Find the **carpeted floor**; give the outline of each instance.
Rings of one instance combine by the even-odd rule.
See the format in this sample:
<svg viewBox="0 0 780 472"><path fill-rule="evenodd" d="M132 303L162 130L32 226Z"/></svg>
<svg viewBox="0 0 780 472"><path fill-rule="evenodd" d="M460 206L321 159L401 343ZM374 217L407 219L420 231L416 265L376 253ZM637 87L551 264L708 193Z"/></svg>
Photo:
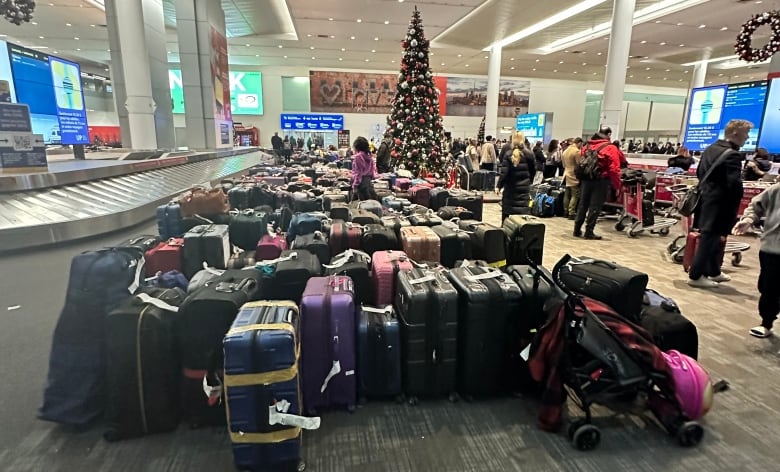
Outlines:
<svg viewBox="0 0 780 472"><path fill-rule="evenodd" d="M596 243L572 238L570 221L552 218L548 222L544 263L550 267L565 252L609 259L650 273L652 287L675 300L700 329L700 360L715 378L729 379L733 389L718 396L714 410L705 418L706 437L698 449L681 449L655 426L639 417L610 414L604 410L596 422L602 429L602 443L598 450L584 454L573 449L564 435L544 433L535 428L536 403L527 399L507 399L470 403L424 402L415 407L390 403L371 403L350 414L341 411L324 415L321 429L303 436L307 470L323 472L350 471L372 472L439 471L445 472L548 471L765 471L780 470L780 441L777 433L780 422L780 339L758 340L747 336L747 329L757 323L756 308L757 246L746 254L742 266L725 268L735 280L714 292L688 289L681 267L668 261L663 248L671 238L645 234L634 240L614 231L608 221L598 227L607 239ZM85 432L73 432L35 419L46 373L51 334L63 302L70 258L81 251L113 243L131 232L0 258L3 276L0 280L0 342L2 357L0 364L0 471L66 472L79 471L212 471L233 469L229 443L223 429L189 430L182 426L177 432L114 444L103 442L99 425ZM497 205L490 205L485 220L497 224L500 213ZM132 233L155 232L152 224L133 229Z"/></svg>

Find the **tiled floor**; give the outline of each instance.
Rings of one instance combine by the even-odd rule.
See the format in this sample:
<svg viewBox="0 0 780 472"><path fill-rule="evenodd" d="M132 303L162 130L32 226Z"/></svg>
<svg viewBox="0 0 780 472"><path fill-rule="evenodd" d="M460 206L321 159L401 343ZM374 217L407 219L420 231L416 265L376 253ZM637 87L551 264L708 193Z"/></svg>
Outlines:
<svg viewBox="0 0 780 472"><path fill-rule="evenodd" d="M705 420L706 436L700 447L688 451L638 417L608 416L598 419L603 435L600 449L586 454L573 449L564 436L540 432L534 425L536 404L526 398L468 403L429 402L415 406L372 403L351 414L339 412L324 415L321 429L304 436L304 451L310 471L385 472L420 471L464 472L531 471L780 471L780 371L778 339L760 340L747 336L747 329L756 324L757 247L748 251L741 266L724 268L735 280L716 291L689 290L681 266L669 262L664 249L671 237L645 235L632 239L611 229L612 222L603 222L598 228L607 239L597 242L571 238L571 221L556 218L548 220L544 264L550 267L564 253L606 258L650 273L651 287L675 299L700 330L700 360L715 378L728 378L733 388L717 397L715 407ZM110 445L101 439L101 427L77 434L34 419L45 377L51 333L63 300L69 261L74 253L120 240L122 234L54 249L0 258L4 276L0 280L0 300L7 306L22 305L0 315L1 379L0 394L0 471L211 471L232 469L230 447L223 429L190 431L183 427L178 432ZM490 205L485 220L497 224L500 212L496 205ZM140 233L154 230L151 225L133 230Z"/></svg>

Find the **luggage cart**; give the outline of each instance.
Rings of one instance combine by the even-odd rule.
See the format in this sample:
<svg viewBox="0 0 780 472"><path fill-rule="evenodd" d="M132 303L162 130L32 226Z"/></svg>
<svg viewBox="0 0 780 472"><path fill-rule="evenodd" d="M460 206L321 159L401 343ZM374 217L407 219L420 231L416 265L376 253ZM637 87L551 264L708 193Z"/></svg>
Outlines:
<svg viewBox="0 0 780 472"><path fill-rule="evenodd" d="M678 216L682 231L683 232L667 245L667 252L674 263L683 264L687 236L692 226L692 217L679 214L678 210L690 186L686 184L675 184L666 188L673 196L673 206L666 214L667 217ZM743 257L742 253L750 249L750 245L746 243L737 241L727 241L725 247L725 254L731 254L731 265L736 267L741 265Z"/></svg>
<svg viewBox="0 0 780 472"><path fill-rule="evenodd" d="M644 197L645 183L641 181L636 182L627 182L622 184L623 212L621 217L615 225L617 231L626 231L629 237L636 237L644 231L648 231L652 234L659 234L666 237L670 232L670 228L678 223L677 219L659 216L654 217L653 224L645 226L643 225L644 217L644 210L643 205Z"/></svg>

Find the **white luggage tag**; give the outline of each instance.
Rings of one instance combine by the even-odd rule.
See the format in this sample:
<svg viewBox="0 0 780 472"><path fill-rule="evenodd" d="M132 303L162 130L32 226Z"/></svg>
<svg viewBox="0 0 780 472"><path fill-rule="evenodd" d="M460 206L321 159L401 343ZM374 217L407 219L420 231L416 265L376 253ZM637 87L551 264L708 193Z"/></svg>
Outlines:
<svg viewBox="0 0 780 472"><path fill-rule="evenodd" d="M208 404L211 406L216 405L220 401L222 393L223 387L221 381L217 377L217 385L211 386L208 382L207 375L204 375L202 384L203 390L205 394L208 399Z"/></svg>
<svg viewBox="0 0 780 472"><path fill-rule="evenodd" d="M474 282L489 279L503 277L505 274L498 270L493 268L489 268L487 272L480 274L470 275L466 277L469 281Z"/></svg>
<svg viewBox="0 0 780 472"><path fill-rule="evenodd" d="M283 399L274 405L269 406L269 425L280 425L296 427L308 430L315 430L319 428L321 423L321 417L305 417L297 415L288 414L287 411L289 410L290 404L288 401Z"/></svg>
<svg viewBox="0 0 780 472"><path fill-rule="evenodd" d="M372 307L370 306L362 305L362 310L366 312L380 314L392 314L392 309L393 311L392 305L388 305L383 308Z"/></svg>
<svg viewBox="0 0 780 472"><path fill-rule="evenodd" d="M140 293L135 296L143 303L152 305L157 307L163 310L175 313L179 312L179 308L171 305L159 299L152 297L144 293Z"/></svg>
<svg viewBox="0 0 780 472"><path fill-rule="evenodd" d="M207 262L204 261L202 265L203 269L208 272L216 276L220 276L224 274L225 270L213 268L208 266Z"/></svg>
<svg viewBox="0 0 780 472"><path fill-rule="evenodd" d="M134 277L132 283L128 287L129 294L133 294L140 288L143 278L142 274L144 273L145 264L145 260L142 256L140 259L136 261L131 261L131 268L133 263L135 262L136 266Z"/></svg>
<svg viewBox="0 0 780 472"><path fill-rule="evenodd" d="M409 280L409 283L413 285L418 284L434 281L436 280L436 276L430 274L423 277Z"/></svg>
<svg viewBox="0 0 780 472"><path fill-rule="evenodd" d="M292 260L297 259L298 255L297 252L292 252L286 256L275 259L256 262L256 267L260 267L277 264L278 263Z"/></svg>
<svg viewBox="0 0 780 472"><path fill-rule="evenodd" d="M331 378L337 375L341 372L341 366L339 360L334 360L332 367L328 374L324 380L323 384L321 387L321 394L325 391Z"/></svg>

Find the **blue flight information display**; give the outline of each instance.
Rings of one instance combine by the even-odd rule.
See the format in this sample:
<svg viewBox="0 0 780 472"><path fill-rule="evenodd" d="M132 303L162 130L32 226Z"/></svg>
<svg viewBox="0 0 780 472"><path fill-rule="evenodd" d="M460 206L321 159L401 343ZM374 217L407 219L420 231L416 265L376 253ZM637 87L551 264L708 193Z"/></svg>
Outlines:
<svg viewBox="0 0 780 472"><path fill-rule="evenodd" d="M780 154L780 79L775 78L771 82L766 100L765 109L759 135L758 146L767 149L770 154Z"/></svg>
<svg viewBox="0 0 780 472"><path fill-rule="evenodd" d="M344 128L344 115L306 114L281 114L281 128L284 130L297 130L320 131L336 131Z"/></svg>
<svg viewBox="0 0 780 472"><path fill-rule="evenodd" d="M546 113L538 113L534 114L517 115L516 130L523 133L528 140L533 143L535 141L544 141L546 121Z"/></svg>

